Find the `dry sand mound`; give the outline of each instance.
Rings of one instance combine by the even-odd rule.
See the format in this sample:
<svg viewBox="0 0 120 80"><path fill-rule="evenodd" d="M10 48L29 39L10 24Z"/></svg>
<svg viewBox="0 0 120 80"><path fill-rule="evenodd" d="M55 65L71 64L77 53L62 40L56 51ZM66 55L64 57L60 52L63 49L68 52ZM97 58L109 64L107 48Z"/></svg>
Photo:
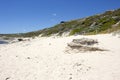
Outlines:
<svg viewBox="0 0 120 80"><path fill-rule="evenodd" d="M38 38L28 41L22 41L14 43L8 44L1 44L0 47L0 80L120 80L120 38L113 36L109 34L104 34L106 35L83 36L79 36L63 37L59 38L55 37L42 38ZM83 38L83 37L95 40L98 40L98 44L90 45L86 44L83 46L92 47L97 47L101 49L106 49L110 51L85 51L84 54L80 51L76 54L65 54L65 50L67 45L67 43L69 43L74 39L79 39ZM74 53L76 52L71 52Z"/></svg>

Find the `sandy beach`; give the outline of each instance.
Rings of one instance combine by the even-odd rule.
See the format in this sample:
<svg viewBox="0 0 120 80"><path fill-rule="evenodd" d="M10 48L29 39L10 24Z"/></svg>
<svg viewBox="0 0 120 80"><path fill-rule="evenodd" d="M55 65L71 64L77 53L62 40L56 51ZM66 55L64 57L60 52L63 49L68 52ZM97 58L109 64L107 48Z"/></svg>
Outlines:
<svg viewBox="0 0 120 80"><path fill-rule="evenodd" d="M110 34L103 34L101 35L81 36L82 35L77 36L61 37L37 37L34 39L29 40L31 41L24 41L8 44L1 44L0 47L0 80L120 80L120 39L118 36L114 36ZM82 37L86 38L97 39L99 43L96 46L103 49L105 49L108 51L90 51L82 52L74 53L76 52L66 53L65 51L67 47L67 43L71 42L74 39L84 38Z"/></svg>

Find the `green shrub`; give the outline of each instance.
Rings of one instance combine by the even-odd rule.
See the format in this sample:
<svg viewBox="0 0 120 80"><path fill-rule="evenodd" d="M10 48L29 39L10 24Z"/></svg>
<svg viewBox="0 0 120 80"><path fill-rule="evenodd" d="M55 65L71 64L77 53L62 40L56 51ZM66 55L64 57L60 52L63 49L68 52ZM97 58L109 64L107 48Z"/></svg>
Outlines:
<svg viewBox="0 0 120 80"><path fill-rule="evenodd" d="M69 35L72 35L80 33L83 29L84 28L81 28L77 29L73 29L70 33Z"/></svg>
<svg viewBox="0 0 120 80"><path fill-rule="evenodd" d="M110 19L110 20L103 24L99 29L100 32L104 31L111 28L113 24L117 23L112 19Z"/></svg>

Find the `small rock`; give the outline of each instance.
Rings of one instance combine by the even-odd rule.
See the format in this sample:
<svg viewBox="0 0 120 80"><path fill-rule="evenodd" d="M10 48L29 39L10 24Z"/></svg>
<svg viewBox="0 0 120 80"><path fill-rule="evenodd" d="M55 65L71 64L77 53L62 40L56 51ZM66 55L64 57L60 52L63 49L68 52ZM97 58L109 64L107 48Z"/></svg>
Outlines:
<svg viewBox="0 0 120 80"><path fill-rule="evenodd" d="M6 80L10 79L10 77L8 77L4 80Z"/></svg>
<svg viewBox="0 0 120 80"><path fill-rule="evenodd" d="M69 77L69 80L72 80L72 77Z"/></svg>
<svg viewBox="0 0 120 80"><path fill-rule="evenodd" d="M27 59L32 59L29 57L27 57Z"/></svg>

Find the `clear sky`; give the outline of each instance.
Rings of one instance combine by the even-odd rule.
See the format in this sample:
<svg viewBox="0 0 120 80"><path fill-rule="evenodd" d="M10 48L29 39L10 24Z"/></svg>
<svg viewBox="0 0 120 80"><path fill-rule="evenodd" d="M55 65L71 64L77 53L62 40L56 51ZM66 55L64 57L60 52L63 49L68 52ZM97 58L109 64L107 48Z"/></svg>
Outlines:
<svg viewBox="0 0 120 80"><path fill-rule="evenodd" d="M0 0L0 33L12 33L27 32L42 29L47 27L51 27L59 23L61 22L59 21L66 21L81 18L89 16L96 14L102 13L107 10L111 10L120 8L120 0Z"/></svg>

